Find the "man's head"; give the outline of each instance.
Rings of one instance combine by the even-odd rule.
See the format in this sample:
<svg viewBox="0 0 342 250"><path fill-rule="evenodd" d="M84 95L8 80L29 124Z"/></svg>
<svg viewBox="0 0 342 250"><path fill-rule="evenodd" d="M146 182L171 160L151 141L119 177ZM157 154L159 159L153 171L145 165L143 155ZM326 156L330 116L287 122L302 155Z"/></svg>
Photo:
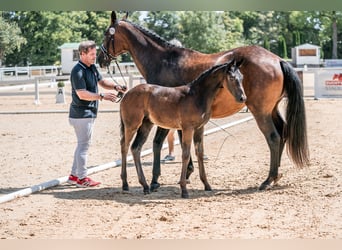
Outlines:
<svg viewBox="0 0 342 250"><path fill-rule="evenodd" d="M79 44L79 48L80 60L85 64L88 66L95 63L96 59L96 45L94 41L84 41Z"/></svg>

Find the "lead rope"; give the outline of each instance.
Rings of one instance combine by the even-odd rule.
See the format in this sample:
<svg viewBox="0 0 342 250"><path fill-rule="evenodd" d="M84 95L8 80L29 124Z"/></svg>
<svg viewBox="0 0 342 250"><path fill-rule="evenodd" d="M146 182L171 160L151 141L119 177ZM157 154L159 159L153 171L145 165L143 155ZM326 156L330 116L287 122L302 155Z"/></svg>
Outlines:
<svg viewBox="0 0 342 250"><path fill-rule="evenodd" d="M108 72L111 78L117 85L121 86L121 87L125 92L127 89L127 83L123 75L119 65L116 59L116 57L114 60L116 64L118 69L119 69L120 74L124 82L124 85L120 85L118 81L117 82L111 73L109 68L109 64L107 67ZM118 90L117 96L116 103L120 102L124 95L124 93L119 91Z"/></svg>

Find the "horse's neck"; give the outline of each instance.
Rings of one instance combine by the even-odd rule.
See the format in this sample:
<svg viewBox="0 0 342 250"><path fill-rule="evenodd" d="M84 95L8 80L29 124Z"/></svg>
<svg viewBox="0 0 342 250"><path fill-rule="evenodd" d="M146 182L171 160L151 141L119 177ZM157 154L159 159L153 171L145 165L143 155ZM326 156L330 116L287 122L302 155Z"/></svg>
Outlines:
<svg viewBox="0 0 342 250"><path fill-rule="evenodd" d="M167 53L165 48L162 47L153 41L153 39L144 34L138 30L131 30L127 35L127 37L130 42L128 46L128 51L132 57L140 72L147 82L155 83L158 79L157 74L162 66L160 61L164 54Z"/></svg>
<svg viewBox="0 0 342 250"><path fill-rule="evenodd" d="M183 85L193 80L203 71L209 67L214 63L214 58L207 59L205 54L186 48L178 48L170 47L157 40L158 39L148 35L135 28L128 28L126 32L126 37L129 42L127 50L132 57L140 72L147 82L157 84L168 86L176 86ZM189 58L197 63L195 68L192 63L189 62ZM175 72L184 72L184 74L175 74Z"/></svg>

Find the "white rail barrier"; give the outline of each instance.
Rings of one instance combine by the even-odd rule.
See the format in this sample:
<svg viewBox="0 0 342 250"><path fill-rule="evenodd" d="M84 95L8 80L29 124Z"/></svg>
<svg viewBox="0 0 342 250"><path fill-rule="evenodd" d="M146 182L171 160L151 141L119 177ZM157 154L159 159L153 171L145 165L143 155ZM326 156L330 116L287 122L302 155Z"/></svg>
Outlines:
<svg viewBox="0 0 342 250"><path fill-rule="evenodd" d="M65 81L68 85L70 82L70 76L66 75L61 76L53 75L51 76L42 76L36 77L32 79L20 80L11 81L10 85L0 87L0 91L18 90L18 91L30 88L35 88L34 95L34 103L39 106L40 100L39 87L45 86L49 86L51 87L57 85L58 81ZM125 84L125 82L128 82L128 89L132 88L134 84L134 80L140 80L140 83L145 82L143 77L139 74L132 73L126 74L128 73L123 73L123 75L119 74L112 75L108 74L103 74L103 77L111 79L109 78L113 77L118 83ZM124 77L124 81L122 77Z"/></svg>
<svg viewBox="0 0 342 250"><path fill-rule="evenodd" d="M26 76L26 78L30 78L36 76L54 75L58 75L60 73L61 67L52 65L53 66L31 66L17 67L19 66L11 67L0 67L0 81L13 78L17 79L21 76Z"/></svg>

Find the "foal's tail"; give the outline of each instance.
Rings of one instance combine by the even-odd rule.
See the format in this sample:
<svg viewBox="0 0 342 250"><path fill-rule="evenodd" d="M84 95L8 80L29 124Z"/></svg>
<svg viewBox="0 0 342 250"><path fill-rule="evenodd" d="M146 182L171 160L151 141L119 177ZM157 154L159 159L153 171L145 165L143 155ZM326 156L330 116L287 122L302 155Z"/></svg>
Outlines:
<svg viewBox="0 0 342 250"><path fill-rule="evenodd" d="M300 167L304 166L309 165L309 152L307 138L307 130L305 109L302 86L301 81L298 76L294 69L288 63L284 61L279 61L283 72L284 78L284 88L287 94L288 100L287 108L286 113L286 122L284 128L284 137L287 142L287 151L290 156L295 164Z"/></svg>
<svg viewBox="0 0 342 250"><path fill-rule="evenodd" d="M121 113L121 110L120 113L120 145L123 141L125 136L125 128Z"/></svg>

